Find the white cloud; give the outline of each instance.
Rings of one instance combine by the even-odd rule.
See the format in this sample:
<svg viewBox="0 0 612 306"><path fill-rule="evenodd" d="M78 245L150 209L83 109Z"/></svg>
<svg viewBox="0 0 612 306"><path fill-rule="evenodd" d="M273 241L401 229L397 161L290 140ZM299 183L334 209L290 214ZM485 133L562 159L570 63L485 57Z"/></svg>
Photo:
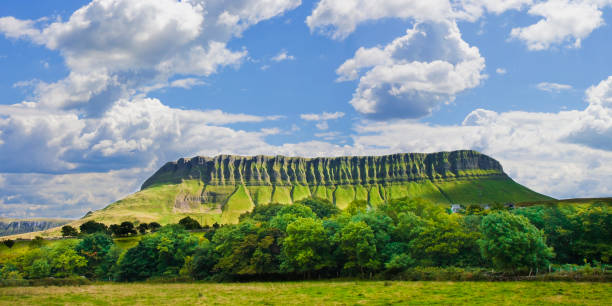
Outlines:
<svg viewBox="0 0 612 306"><path fill-rule="evenodd" d="M597 85L591 86L586 92L586 100L589 104L585 111L581 113L581 116L568 123L572 131L565 137L566 141L585 145L597 149L612 151L612 76L607 79L602 81Z"/></svg>
<svg viewBox="0 0 612 306"><path fill-rule="evenodd" d="M531 26L513 28L511 32L511 37L525 41L529 50L545 50L557 45L563 45L570 47L579 48L583 39L590 35L592 31L605 24L602 15L601 9L606 6L612 4L612 1L604 0L549 0L534 4L528 11L530 15L539 16L544 18Z"/></svg>
<svg viewBox="0 0 612 306"><path fill-rule="evenodd" d="M197 78L185 78L183 79L179 79L175 80L170 83L170 87L189 89L193 87L204 85L207 83Z"/></svg>
<svg viewBox="0 0 612 306"><path fill-rule="evenodd" d="M238 67L247 55L247 50L229 50L226 44L231 38L239 36L249 27L263 20L277 16L300 5L301 0L241 0L228 3L221 0L204 1L200 0L183 1L169 0L150 1L144 0L94 0L73 13L67 21L58 20L50 23L6 17L0 18L0 31L7 37L28 39L35 43L43 45L52 50L59 50L71 72L68 77L55 83L41 83L36 91L38 101L45 107L68 109L78 109L90 116L96 116L108 109L113 102L120 98L127 98L142 89L146 90L164 83L174 75L193 76L208 76L227 66Z"/></svg>
<svg viewBox="0 0 612 306"><path fill-rule="evenodd" d="M322 138L325 140L330 141L336 139L341 134L338 132L324 132L322 133L314 133L315 137Z"/></svg>
<svg viewBox="0 0 612 306"><path fill-rule="evenodd" d="M315 124L315 125L317 129L322 130L326 130L330 127L329 126L327 122L328 121L322 121Z"/></svg>
<svg viewBox="0 0 612 306"><path fill-rule="evenodd" d="M414 19L418 21L443 21L449 19L452 15L452 9L448 0L413 1L409 0L380 1L358 0L345 0L341 1L329 0L322 0L317 5L309 17L305 20L311 31L318 30L324 33L330 34L334 39L343 39L355 30L358 24L368 21L391 17L407 19Z"/></svg>
<svg viewBox="0 0 612 306"><path fill-rule="evenodd" d="M342 112L336 112L332 113L326 112L324 112L320 114L302 114L301 113L300 118L307 121L316 121L333 120L338 119L344 117L345 114Z"/></svg>
<svg viewBox="0 0 612 306"><path fill-rule="evenodd" d="M612 107L612 75L605 80L601 81L598 85L594 85L587 89L586 94L586 99L590 104L595 105L600 105L608 107Z"/></svg>
<svg viewBox="0 0 612 306"><path fill-rule="evenodd" d="M61 217L80 218L88 212L102 208L110 203L139 189L141 182L151 173L138 169L128 169L117 171L112 171L101 173L76 173L59 175L34 173L3 174L8 181L0 193L0 215L7 217L29 218L34 217Z"/></svg>
<svg viewBox="0 0 612 306"><path fill-rule="evenodd" d="M550 92L554 93L558 93L562 91L565 91L573 89L572 85L563 84L548 82L541 82L536 85L536 88L542 91Z"/></svg>
<svg viewBox="0 0 612 306"><path fill-rule="evenodd" d="M287 60L293 60L296 58L292 55L289 55L286 50L281 50L281 52L275 56L271 58L272 61L279 62Z"/></svg>
<svg viewBox="0 0 612 306"><path fill-rule="evenodd" d="M507 72L508 71L504 68L497 68L496 71L497 74L502 75L506 74Z"/></svg>
<svg viewBox="0 0 612 306"><path fill-rule="evenodd" d="M327 130L329 127L328 120L335 120L344 117L345 114L342 112L338 112L332 113L324 112L321 114L302 114L300 115L301 119L308 121L318 121L315 125L317 129L322 130Z"/></svg>
<svg viewBox="0 0 612 306"><path fill-rule="evenodd" d="M481 72L485 67L485 61L480 55L478 48L469 46L463 39L455 22L442 22L438 23L421 23L406 31L406 35L396 39L385 47L359 48L354 57L344 62L336 71L339 76L338 81L345 81L359 79L359 85L350 102L357 111L373 119L404 118L418 118L429 114L442 104L452 102L457 93L478 86L485 77Z"/></svg>
<svg viewBox="0 0 612 306"><path fill-rule="evenodd" d="M476 21L483 15L485 11L493 13L500 14L508 10L519 10L533 2L533 0L434 0L425 1L405 0L380 0L376 1L364 0L321 0L306 19L307 24L312 31L319 31L330 36L335 39L344 39L354 31L359 24L385 18L397 18L411 20L418 22L438 22L459 20Z"/></svg>
<svg viewBox="0 0 612 306"><path fill-rule="evenodd" d="M0 172L32 172L101 171L139 166L143 167L154 161L175 159L184 154L200 152L206 148L216 153L225 150L239 151L254 145L261 146L266 133L238 131L220 125L242 122L260 122L279 119L278 115L265 117L242 114L230 114L217 110L204 111L176 109L163 105L158 99L136 98L132 100L121 100L116 103L99 118L81 118L72 112L51 112L39 110L34 103L25 103L9 106L0 106L0 138L3 143L0 147Z"/></svg>
<svg viewBox="0 0 612 306"><path fill-rule="evenodd" d="M479 108L468 115L461 125L437 126L408 121L382 122L365 122L357 127L357 135L353 136L355 148L368 151L375 147L377 153L404 152L431 152L443 150L474 149L490 155L500 161L508 173L519 182L540 192L557 197L582 197L609 196L612 191L612 186L606 182L612 181L612 165L604 161L612 160L612 109L609 102L612 95L612 77L588 89L586 100L590 103L584 111L563 111L556 113L534 113L519 111L500 113Z"/></svg>

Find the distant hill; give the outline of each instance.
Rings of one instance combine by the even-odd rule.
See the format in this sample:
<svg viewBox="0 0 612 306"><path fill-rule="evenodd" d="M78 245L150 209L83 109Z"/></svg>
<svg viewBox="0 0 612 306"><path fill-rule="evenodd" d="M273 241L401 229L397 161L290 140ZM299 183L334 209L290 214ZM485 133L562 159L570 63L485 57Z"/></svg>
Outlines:
<svg viewBox="0 0 612 306"><path fill-rule="evenodd" d="M43 218L29 219L16 219L0 218L0 236L6 236L19 234L33 232L42 231L64 225L74 220L66 219L47 219Z"/></svg>
<svg viewBox="0 0 612 306"><path fill-rule="evenodd" d="M173 223L186 216L193 217L203 224L226 223L236 223L240 214L251 210L257 205L265 205L271 203L291 204L309 197L317 197L329 200L342 210L353 201L362 200L374 207L388 200L406 197L420 197L442 205L459 204L481 204L554 200L517 183L505 174L499 162L479 152L467 150L426 154L422 153L405 153L381 156L355 156L310 158L275 156L245 156L223 155L212 157L182 158L175 162L168 162L144 182L140 191L71 223L75 226L90 220L111 224L123 221ZM46 233L53 236L59 233L57 229Z"/></svg>

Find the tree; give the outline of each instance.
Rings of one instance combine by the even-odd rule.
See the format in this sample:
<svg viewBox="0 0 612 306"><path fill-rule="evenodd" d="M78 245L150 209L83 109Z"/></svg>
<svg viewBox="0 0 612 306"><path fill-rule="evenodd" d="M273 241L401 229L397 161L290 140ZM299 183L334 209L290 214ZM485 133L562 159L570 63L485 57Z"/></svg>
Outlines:
<svg viewBox="0 0 612 306"><path fill-rule="evenodd" d="M368 204L366 201L362 200L356 200L349 203L349 204L345 211L350 214L353 215L366 212L368 208Z"/></svg>
<svg viewBox="0 0 612 306"><path fill-rule="evenodd" d="M61 230L63 238L64 237L74 237L78 236L78 232L77 229L71 226L67 225L64 225Z"/></svg>
<svg viewBox="0 0 612 306"><path fill-rule="evenodd" d="M31 265L27 267L29 279L30 278L34 279L47 277L51 275L51 267L48 262L47 259L41 258L34 260Z"/></svg>
<svg viewBox="0 0 612 306"><path fill-rule="evenodd" d="M504 211L500 211L488 215L482 219L481 227L482 239L478 240L483 258L491 261L496 268L507 270L530 269L547 265L549 260L553 255L552 249L547 246L545 242L544 234L529 222L527 218Z"/></svg>
<svg viewBox="0 0 612 306"><path fill-rule="evenodd" d="M328 218L332 216L340 213L340 210L332 203L328 199L314 198L308 198L297 202L300 204L304 205L308 207L315 213L317 217L321 219Z"/></svg>
<svg viewBox="0 0 612 306"><path fill-rule="evenodd" d="M395 229L394 224L392 219L385 214L379 211L371 211L367 212L363 211L364 212L358 213L351 218L351 220L356 221L363 221L373 230L377 250L381 250L389 243L391 239L391 235ZM377 254L378 257L381 254Z"/></svg>
<svg viewBox="0 0 612 306"><path fill-rule="evenodd" d="M98 232L96 233L84 236L82 240L75 246L75 251L87 260L87 265L84 271L85 276L90 278L95 277L99 279L106 279L109 267L100 267L101 263L105 260L110 250L114 245L114 241L105 233Z"/></svg>
<svg viewBox="0 0 612 306"><path fill-rule="evenodd" d="M270 220L270 226L278 229L285 232L288 224L300 218L311 218L313 219L317 217L312 210L308 207L304 205L298 204L294 204L292 205L287 205L281 209L275 217Z"/></svg>
<svg viewBox="0 0 612 306"><path fill-rule="evenodd" d="M12 248L15 243L15 241L10 239L6 239L8 240L4 240L3 243L6 247L11 248Z"/></svg>
<svg viewBox="0 0 612 306"><path fill-rule="evenodd" d="M420 260L421 265L432 266L460 266L469 265L474 258L474 253L479 256L477 241L479 237L478 233L465 230L460 223L462 216L457 214L449 215L445 213L436 221L427 220L418 228L418 232L409 244L412 257Z"/></svg>
<svg viewBox="0 0 612 306"><path fill-rule="evenodd" d="M125 221L118 225L116 224L112 224L109 228L109 232L118 237L124 237L137 234L137 232L132 222L126 221Z"/></svg>
<svg viewBox="0 0 612 306"><path fill-rule="evenodd" d="M283 204L272 203L265 205L259 205L255 206L251 212L248 212L240 216L240 222L247 218L257 221L267 222L271 219L276 216L281 209L287 205Z"/></svg>
<svg viewBox="0 0 612 306"><path fill-rule="evenodd" d="M155 222L151 222L150 224L149 222L148 228L152 231L150 232L155 232L161 228L161 225L159 223Z"/></svg>
<svg viewBox="0 0 612 306"><path fill-rule="evenodd" d="M116 237L120 236L121 231L120 226L119 224L111 224L108 229L108 231L111 235L118 236Z"/></svg>
<svg viewBox="0 0 612 306"><path fill-rule="evenodd" d="M128 236L137 234L137 232L132 222L126 221L125 221L121 223L119 227L120 229L120 236Z"/></svg>
<svg viewBox="0 0 612 306"><path fill-rule="evenodd" d="M140 223L137 228L139 233L143 235L146 234L146 233L149 228L148 224L146 223Z"/></svg>
<svg viewBox="0 0 612 306"><path fill-rule="evenodd" d="M280 266L284 271L306 273L304 272L316 271L332 265L331 259L328 255L330 254L330 246L323 223L319 220L308 218L299 218L287 226L287 236L283 242L283 262Z"/></svg>
<svg viewBox="0 0 612 306"><path fill-rule="evenodd" d="M272 273L278 273L279 262L278 257L280 253L279 239L283 234L276 228L263 227L256 224L251 220L246 220L238 224L225 226L217 230L214 235L212 241L219 255L219 259L214 269L224 274L248 275Z"/></svg>
<svg viewBox="0 0 612 306"><path fill-rule="evenodd" d="M122 258L118 266L117 279L121 281L131 281L144 280L152 276L177 276L181 267L185 266L185 257L192 256L198 244L198 239L186 232L183 226L177 225L170 225L161 228L158 232L143 237L139 242L137 246L128 250Z"/></svg>
<svg viewBox="0 0 612 306"><path fill-rule="evenodd" d="M379 267L380 263L376 261L376 245L373 231L364 221L351 221L346 226L341 229L337 238L339 247L345 258L344 270L351 271L359 270L362 274L367 270L374 270Z"/></svg>
<svg viewBox="0 0 612 306"><path fill-rule="evenodd" d="M194 279L199 280L203 280L209 278L214 274L213 269L218 261L218 256L212 243L204 243L197 248L193 257L191 275Z"/></svg>
<svg viewBox="0 0 612 306"><path fill-rule="evenodd" d="M108 229L106 225L102 223L99 223L93 220L90 220L80 225L80 232L84 234L92 234L98 232L108 232Z"/></svg>
<svg viewBox="0 0 612 306"><path fill-rule="evenodd" d="M186 217L185 217L178 222L178 224L183 226L186 230L194 230L201 229L201 226L198 221L188 216Z"/></svg>
<svg viewBox="0 0 612 306"><path fill-rule="evenodd" d="M87 260L76 252L75 247L76 241L65 241L55 246L50 252L50 263L54 277L66 277L74 275L77 270L87 265Z"/></svg>
<svg viewBox="0 0 612 306"><path fill-rule="evenodd" d="M485 211L483 207L479 205L473 204L472 204L468 206L465 212L466 215L481 215L485 214Z"/></svg>

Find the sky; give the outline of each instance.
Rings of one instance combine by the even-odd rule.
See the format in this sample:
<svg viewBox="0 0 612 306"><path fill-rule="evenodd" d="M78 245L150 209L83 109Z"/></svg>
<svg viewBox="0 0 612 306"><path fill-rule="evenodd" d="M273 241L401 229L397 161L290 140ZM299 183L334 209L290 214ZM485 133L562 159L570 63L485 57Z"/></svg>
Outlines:
<svg viewBox="0 0 612 306"><path fill-rule="evenodd" d="M99 209L138 190L142 182L166 162L197 155L212 156L220 154L305 156L378 155L405 152L432 152L473 148L500 161L511 178L537 191L558 198L612 196L612 24L612 0L234 0L61 0L5 0L0 7L0 217L80 217L89 211Z"/></svg>

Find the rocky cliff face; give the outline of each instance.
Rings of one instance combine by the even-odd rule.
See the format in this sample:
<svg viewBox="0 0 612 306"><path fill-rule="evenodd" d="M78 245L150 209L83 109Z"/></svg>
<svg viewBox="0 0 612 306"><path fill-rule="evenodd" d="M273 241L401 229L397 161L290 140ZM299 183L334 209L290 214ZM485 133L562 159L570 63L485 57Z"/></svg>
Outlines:
<svg viewBox="0 0 612 306"><path fill-rule="evenodd" d="M243 184L249 186L279 186L302 185L306 186L327 185L343 185L347 184L360 185L381 184L427 180L434 181L463 178L490 177L505 177L502 166L492 158L474 151L464 151L442 152L429 154L417 153L405 153L382 156L368 156L307 158L278 156L244 156L222 155L214 157L204 157L182 158L175 162L168 162L142 185L142 189L161 184L175 184L185 180L199 180L208 185L234 185Z"/></svg>
<svg viewBox="0 0 612 306"><path fill-rule="evenodd" d="M0 236L5 236L46 230L52 228L60 226L67 224L71 220L6 220L0 219Z"/></svg>

